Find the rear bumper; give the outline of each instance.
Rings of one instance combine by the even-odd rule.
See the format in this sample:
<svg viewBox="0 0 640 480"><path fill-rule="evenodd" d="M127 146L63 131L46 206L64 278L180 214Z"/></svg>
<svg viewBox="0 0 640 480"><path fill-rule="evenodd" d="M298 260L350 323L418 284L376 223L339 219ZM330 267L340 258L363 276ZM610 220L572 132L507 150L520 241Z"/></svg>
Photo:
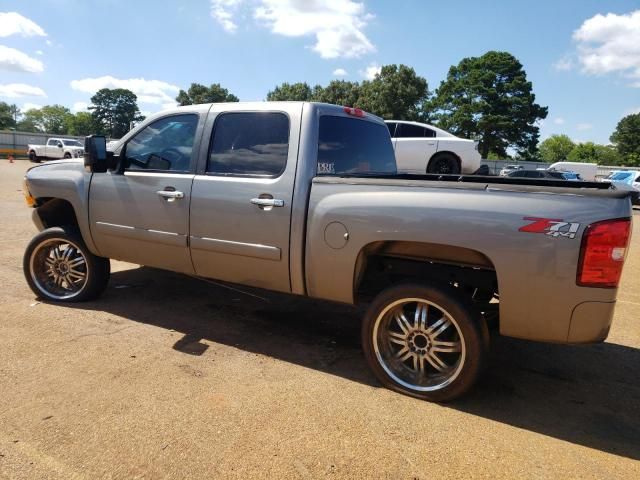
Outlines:
<svg viewBox="0 0 640 480"><path fill-rule="evenodd" d="M591 343L602 342L607 338L611 325L615 307L615 302L584 302L577 305L574 309L572 313L567 343Z"/></svg>

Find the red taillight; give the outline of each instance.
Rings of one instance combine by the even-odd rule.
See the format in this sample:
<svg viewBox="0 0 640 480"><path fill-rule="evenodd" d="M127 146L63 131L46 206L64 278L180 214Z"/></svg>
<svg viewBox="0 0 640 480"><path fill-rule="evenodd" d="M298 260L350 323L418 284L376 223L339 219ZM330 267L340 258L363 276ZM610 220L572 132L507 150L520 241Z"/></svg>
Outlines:
<svg viewBox="0 0 640 480"><path fill-rule="evenodd" d="M629 240L631 223L630 219L618 219L599 222L589 225L585 230L583 236L580 257L577 274L577 282L578 286L609 288L616 288L619 282Z"/></svg>
<svg viewBox="0 0 640 480"><path fill-rule="evenodd" d="M358 108L344 106L344 112L350 115L358 117L364 117L366 113L362 110Z"/></svg>

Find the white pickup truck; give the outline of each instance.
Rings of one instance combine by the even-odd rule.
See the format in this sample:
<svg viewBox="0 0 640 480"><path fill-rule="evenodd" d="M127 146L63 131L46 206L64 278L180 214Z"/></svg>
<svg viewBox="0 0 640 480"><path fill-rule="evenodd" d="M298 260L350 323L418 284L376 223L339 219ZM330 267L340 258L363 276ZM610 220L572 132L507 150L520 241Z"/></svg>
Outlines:
<svg viewBox="0 0 640 480"><path fill-rule="evenodd" d="M83 157L84 147L78 140L62 138L49 138L45 145L39 145L31 144L27 145L27 153L31 162L38 163L42 160L53 159L66 159Z"/></svg>

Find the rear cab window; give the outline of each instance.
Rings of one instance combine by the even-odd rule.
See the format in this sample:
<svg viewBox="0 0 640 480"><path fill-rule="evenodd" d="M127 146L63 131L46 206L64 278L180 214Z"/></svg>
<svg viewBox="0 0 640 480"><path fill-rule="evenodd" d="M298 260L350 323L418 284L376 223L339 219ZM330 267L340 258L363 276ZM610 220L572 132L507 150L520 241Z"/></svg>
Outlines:
<svg viewBox="0 0 640 480"><path fill-rule="evenodd" d="M388 129L385 125L355 118L327 115L322 115L319 120L317 175L393 175L397 174L394 152Z"/></svg>

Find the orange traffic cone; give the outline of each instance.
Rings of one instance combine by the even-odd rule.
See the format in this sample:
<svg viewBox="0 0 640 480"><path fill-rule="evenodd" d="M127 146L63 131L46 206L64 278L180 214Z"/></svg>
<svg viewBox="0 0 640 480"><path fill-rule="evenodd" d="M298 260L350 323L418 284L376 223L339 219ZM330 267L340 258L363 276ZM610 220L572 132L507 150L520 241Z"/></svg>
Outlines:
<svg viewBox="0 0 640 480"><path fill-rule="evenodd" d="M11 155L8 156L9 163L14 163L14 157Z"/></svg>

